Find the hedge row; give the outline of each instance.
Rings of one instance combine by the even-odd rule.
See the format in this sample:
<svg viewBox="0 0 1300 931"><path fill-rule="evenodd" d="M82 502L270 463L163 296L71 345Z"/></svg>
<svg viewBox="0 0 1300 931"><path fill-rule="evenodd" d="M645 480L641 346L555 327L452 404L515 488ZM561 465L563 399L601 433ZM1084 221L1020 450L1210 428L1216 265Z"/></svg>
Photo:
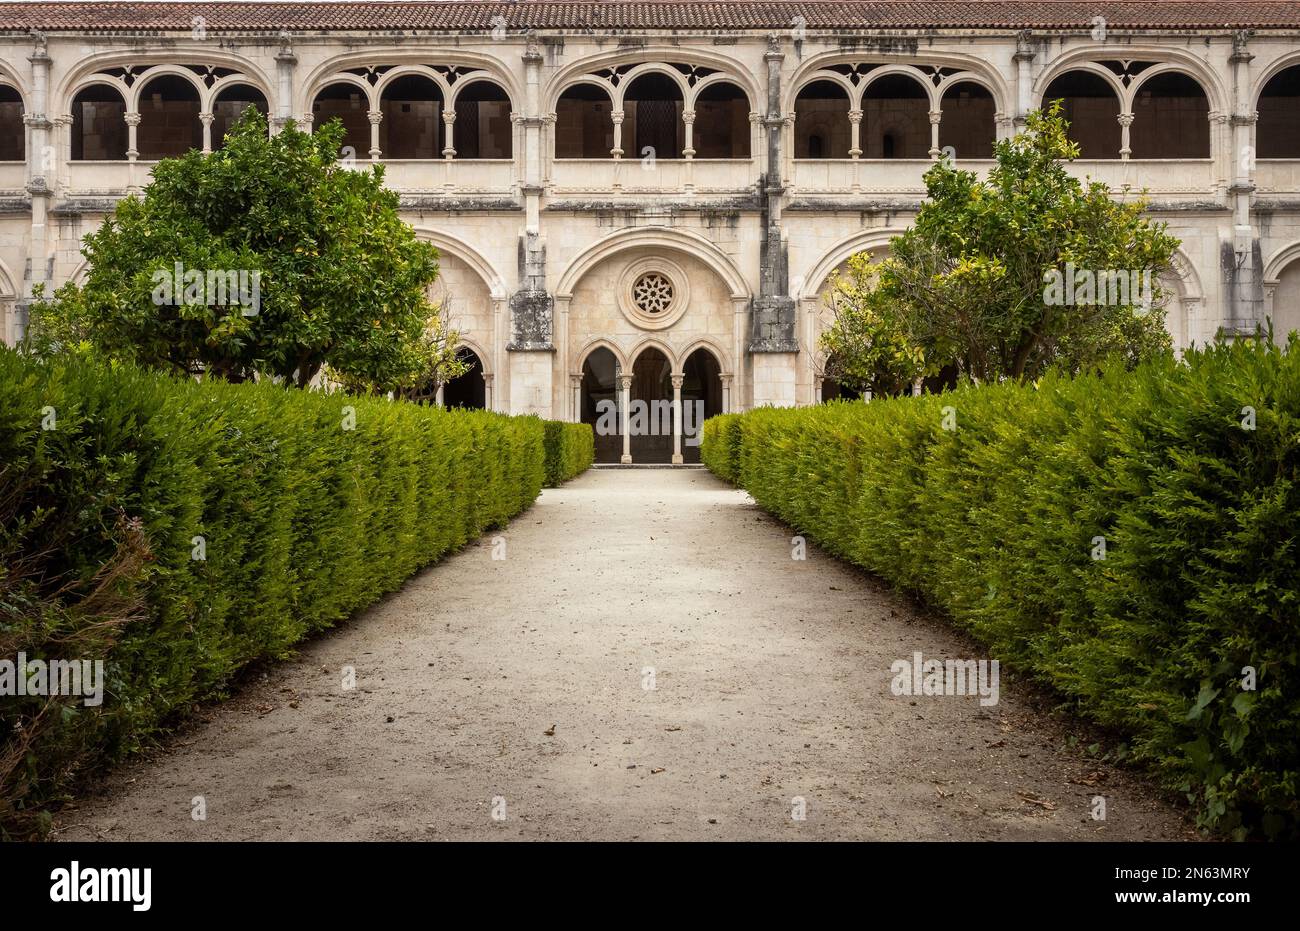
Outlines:
<svg viewBox="0 0 1300 931"><path fill-rule="evenodd" d="M343 619L401 585L412 573L532 504L546 478L545 429L539 418L434 409L403 402L290 390L270 384L198 383L84 362L42 364L0 348L0 657L106 659L107 691L101 707L89 708L79 699L4 698L0 703L0 830L17 834L41 831L44 803L86 765L134 751L196 702L219 695L251 661L285 656L302 638ZM565 452L564 475L577 468L576 455Z"/></svg>
<svg viewBox="0 0 1300 931"><path fill-rule="evenodd" d="M744 487L764 507L830 551L939 606L987 645L993 655L1051 685L1082 713L1128 737L1128 750L1194 802L1203 824L1243 836L1257 829L1272 837L1299 834L1300 706L1300 486L1300 343L1286 350L1246 342L1190 353L1182 365L1168 358L1132 370L967 389L931 396L713 417L704 426L703 459L715 473Z"/></svg>
<svg viewBox="0 0 1300 931"><path fill-rule="evenodd" d="M549 487L555 487L579 475L592 465L595 457L593 431L590 424L546 421L544 437L545 451L545 484Z"/></svg>

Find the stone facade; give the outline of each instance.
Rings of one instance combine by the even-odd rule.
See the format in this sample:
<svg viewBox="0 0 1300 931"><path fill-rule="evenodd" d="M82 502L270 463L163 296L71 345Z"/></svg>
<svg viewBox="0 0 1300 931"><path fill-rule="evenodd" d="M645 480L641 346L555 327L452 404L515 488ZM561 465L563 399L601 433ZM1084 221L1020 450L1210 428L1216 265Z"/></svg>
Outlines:
<svg viewBox="0 0 1300 931"><path fill-rule="evenodd" d="M1260 96L1268 83L1300 63L1300 3L1282 23L1263 28L1100 26L1089 19L1042 28L932 24L924 28L818 27L796 15L791 23L614 28L587 22L527 29L510 25L519 3L466 5L502 12L481 26L435 30L347 28L333 11L328 29L221 27L218 14L190 25L80 29L54 20L35 35L0 16L0 81L22 100L25 161L0 162L0 333L11 343L22 332L25 299L37 285L55 286L82 273L79 244L119 199L147 183L151 164L139 147L161 112L173 128L185 112L156 91L163 76L191 85L203 144L212 147L214 113L237 85L261 97L276 127L350 109L351 158L384 162L409 222L443 253L443 278L436 289L488 380L487 403L498 410L565 419L581 417L583 363L590 351L607 349L628 374L647 346L663 352L675 377L697 348L713 355L727 408L816 403L822 392L817 337L828 321L823 299L828 277L857 251L886 251L890 236L908 227L924 193L922 174L949 145L959 163L987 169L986 142L1011 135L1061 76L1081 73L1110 86L1114 101L1080 92L1076 112L1113 108L1100 134L1121 144L1109 157L1080 160L1073 169L1130 190L1149 189L1152 213L1183 241L1169 311L1169 327L1180 346L1251 328L1269 314L1281 328L1300 328L1300 152L1257 158ZM1190 77L1204 100L1166 80L1169 113L1190 106L1193 117L1161 116L1160 134L1208 135L1202 157L1140 158L1157 78ZM409 142L427 158L386 158L410 104L392 104L394 83L413 76L438 89L424 137ZM113 135L111 118L125 121L127 150L113 159L84 158ZM705 159L693 149L697 121L702 146L749 155ZM122 105L90 101L106 86L121 95ZM508 144L511 157L465 157L456 150L497 153ZM329 86L342 87L322 111L317 101ZM598 157L555 157L605 145ZM648 294L660 304L648 310L636 303ZM901 87L876 100L870 88ZM843 93L843 119L829 103Z"/></svg>

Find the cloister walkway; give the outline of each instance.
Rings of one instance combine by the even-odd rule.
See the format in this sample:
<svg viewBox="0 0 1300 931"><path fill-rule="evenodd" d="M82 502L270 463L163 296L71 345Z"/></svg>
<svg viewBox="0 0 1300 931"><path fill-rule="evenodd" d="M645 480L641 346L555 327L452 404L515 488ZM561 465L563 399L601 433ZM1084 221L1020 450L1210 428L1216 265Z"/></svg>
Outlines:
<svg viewBox="0 0 1300 931"><path fill-rule="evenodd" d="M809 547L806 560L792 559L791 532L705 471L595 470L542 498L496 537L488 536L418 576L385 602L305 646L297 659L268 670L149 758L118 768L94 797L61 812L58 839L1158 839L1190 836L1184 818L1136 776L1090 759L1065 725L1003 672L998 705L983 708L976 697L895 696L890 665L919 651L927 658L979 658L979 649L875 581ZM1098 796L1105 798L1106 820L1091 817ZM345 666L355 669L355 688L344 688Z"/></svg>

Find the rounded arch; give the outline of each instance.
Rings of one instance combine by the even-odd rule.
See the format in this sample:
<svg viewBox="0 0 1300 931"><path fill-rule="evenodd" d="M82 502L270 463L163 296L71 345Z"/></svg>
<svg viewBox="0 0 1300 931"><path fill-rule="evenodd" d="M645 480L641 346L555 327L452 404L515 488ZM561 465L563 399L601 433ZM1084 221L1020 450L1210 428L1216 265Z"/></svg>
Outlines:
<svg viewBox="0 0 1300 931"><path fill-rule="evenodd" d="M748 285L733 260L714 243L696 233L667 227L632 227L615 232L590 245L571 260L560 277L555 289L555 298L572 299L574 289L585 274L602 261L625 250L639 248L654 247L686 253L705 264L720 277L728 289L732 300L747 299L751 294Z"/></svg>
<svg viewBox="0 0 1300 931"><path fill-rule="evenodd" d="M668 64L656 61L647 61L636 65L623 75L614 91L614 101L616 108L623 110L627 92L641 79L656 74L664 76L677 87L683 105L688 100L691 89L684 76L680 71Z"/></svg>
<svg viewBox="0 0 1300 931"><path fill-rule="evenodd" d="M829 70L833 65L852 64L877 64L885 66L895 65L913 68L923 75L915 60L917 56L845 52L841 50L833 50L812 56L804 61L792 76L782 104L783 112L791 112L800 88L818 72L844 77L837 72ZM999 71L979 56L956 53L926 53L922 67L955 68L969 80L980 80L990 89L1000 112L1008 112L1011 93L1005 80Z"/></svg>
<svg viewBox="0 0 1300 931"><path fill-rule="evenodd" d="M487 286L491 297L495 300L504 300L507 296L507 290L503 279L492 264L477 250L462 239L438 230L416 227L415 231L417 238L431 243L441 251L452 255L464 262L477 273Z"/></svg>
<svg viewBox="0 0 1300 931"><path fill-rule="evenodd" d="M792 104L793 122L792 155L796 159L840 159L850 157L856 152L852 148L852 127L850 112L856 107L855 90L847 79L831 72L832 77L825 77L819 72L799 89Z"/></svg>
<svg viewBox="0 0 1300 931"><path fill-rule="evenodd" d="M16 298L17 294L15 280L6 263L0 258L0 299L11 299Z"/></svg>
<svg viewBox="0 0 1300 931"><path fill-rule="evenodd" d="M368 109L372 110L376 109L379 98L378 93L375 88L359 76L346 73L331 75L312 88L306 102L307 112L311 112L314 105L321 94L336 85L350 85L359 89L366 100Z"/></svg>
<svg viewBox="0 0 1300 931"><path fill-rule="evenodd" d="M5 263L0 258L0 345L17 340L18 332L10 332L15 326L13 319L14 307L18 297L13 277Z"/></svg>
<svg viewBox="0 0 1300 931"><path fill-rule="evenodd" d="M124 85L114 80L94 80L79 86L66 106L71 117L70 136L70 160L75 161L90 161L105 160L122 161L128 158L128 131L125 119L128 108Z"/></svg>
<svg viewBox="0 0 1300 931"><path fill-rule="evenodd" d="M945 81L938 90L941 117L938 142L940 150L954 152L958 158L988 159L993 157L998 134L998 113L992 91L980 81Z"/></svg>
<svg viewBox="0 0 1300 931"><path fill-rule="evenodd" d="M206 105L208 89L194 72L180 65L161 64L150 67L139 75L128 90L127 100L128 110L136 112L140 112L140 102L150 84L161 78L168 77L178 78L189 84L194 90L201 109Z"/></svg>
<svg viewBox="0 0 1300 931"><path fill-rule="evenodd" d="M862 231L849 235L831 247L803 278L797 289L798 297L803 300L815 300L820 297L825 282L832 272L852 256L860 252L875 250L889 245L893 238L906 232L906 228L897 227Z"/></svg>
<svg viewBox="0 0 1300 931"><path fill-rule="evenodd" d="M269 118L269 99L253 84L231 75L234 80L224 79L215 86L206 110L213 114L210 134L212 149L224 148L224 138L227 133L243 115L249 105L259 111L264 118Z"/></svg>
<svg viewBox="0 0 1300 931"><path fill-rule="evenodd" d="M1263 279L1264 283L1274 283L1279 279L1282 272L1292 263L1300 259L1300 240L1275 250L1264 263Z"/></svg>
<svg viewBox="0 0 1300 931"><path fill-rule="evenodd" d="M27 135L24 117L26 110L25 101L20 89L0 79L0 162L22 162L26 160L26 140Z"/></svg>
<svg viewBox="0 0 1300 931"><path fill-rule="evenodd" d="M1275 69L1268 80L1260 84L1253 99L1257 119L1254 128L1254 141L1256 157L1260 159L1287 159L1300 158L1300 127L1297 123L1295 115L1300 106L1300 57L1296 57L1289 67Z"/></svg>
<svg viewBox="0 0 1300 931"><path fill-rule="evenodd" d="M345 53L326 59L304 75L294 109L308 108L320 88L345 76L355 79L367 88L371 86L360 76L349 73L348 69L363 68L380 65L390 66L375 86L400 69L442 77L427 63L434 58L434 64L460 68L482 69L504 88L511 101L522 101L524 92L511 70L497 56L476 52L459 51L453 48L440 48L435 55L406 48L366 46L362 49ZM474 72L460 74L457 84L470 78ZM442 86L445 100L448 86L444 80ZM372 104L379 99L377 89L372 96Z"/></svg>
<svg viewBox="0 0 1300 931"><path fill-rule="evenodd" d="M52 90L51 100L59 103L61 112L66 112L74 96L88 84L109 83L118 86L127 102L131 102L131 89L121 80L104 72L110 69L124 67L146 69L135 76L133 87L138 89L149 74L160 68L176 69L193 80L198 80L198 75L184 65L197 65L223 68L236 72L243 82L251 84L262 92L270 102L273 98L273 84L254 61L244 56L224 49L214 52L215 44L197 48L172 48L159 52L139 51L95 54L79 60L79 66L68 72ZM203 86L200 80L200 99L206 104L211 97L205 97L212 89Z"/></svg>
<svg viewBox="0 0 1300 931"><path fill-rule="evenodd" d="M487 352L479 342L461 335L458 339L456 349L466 348L473 352L478 359L481 367L481 371L484 376L493 376L492 359L491 354Z"/></svg>
<svg viewBox="0 0 1300 931"><path fill-rule="evenodd" d="M728 85L734 87L743 97L752 112L754 108L754 101L745 88L730 75L723 73L718 73L707 77L699 81L690 89L690 93L686 100L688 108L693 108L696 101L700 99L702 93L711 87L719 85Z"/></svg>
<svg viewBox="0 0 1300 931"><path fill-rule="evenodd" d="M517 109L517 103L510 90L503 82L493 75L475 73L462 76L450 88L448 100L450 106L454 106L457 99L467 88L476 85L490 85L499 89L509 102L512 110Z"/></svg>
<svg viewBox="0 0 1300 931"><path fill-rule="evenodd" d="M931 109L938 109L939 99L936 86L918 67L909 64L893 63L872 69L859 84L856 98L859 107L873 84L890 77L901 77L909 79L918 84L923 91Z"/></svg>
<svg viewBox="0 0 1300 931"><path fill-rule="evenodd" d="M680 374L682 361L668 343L654 336L644 336L636 344L628 353L628 367L626 371L632 371L637 361L647 350L654 349L662 353L668 362L672 373Z"/></svg>
<svg viewBox="0 0 1300 931"><path fill-rule="evenodd" d="M1115 75L1105 68L1091 65L1064 71L1045 87L1038 106L1044 110L1057 101L1061 101L1061 114L1068 124L1068 138L1078 146L1079 158L1087 160L1114 160L1123 156L1123 136L1122 116L1127 106L1123 89Z"/></svg>
<svg viewBox="0 0 1300 931"><path fill-rule="evenodd" d="M815 84L823 82L838 85L843 91L851 107L856 105L859 98L858 89L848 77L838 72L826 70L809 73L792 91L790 99L790 109L793 110L802 92Z"/></svg>
<svg viewBox="0 0 1300 931"><path fill-rule="evenodd" d="M543 112L554 112L561 94L570 86L584 79L591 83L604 83L597 72L626 65L674 63L706 67L722 73L743 89L751 101L765 100L765 92L756 80L749 67L715 49L711 52L666 45L649 45L641 47L623 49L582 58L557 71L543 87ZM620 86L628 78L625 74L620 81Z"/></svg>
<svg viewBox="0 0 1300 931"><path fill-rule="evenodd" d="M582 346L576 355L576 374L580 376L590 355L600 349L606 349L613 355L621 372L630 372L631 368L627 355L623 351L615 342L603 337L598 337L590 340Z"/></svg>
<svg viewBox="0 0 1300 931"><path fill-rule="evenodd" d="M373 103L382 101L386 92L396 83L405 78L416 77L427 79L436 86L443 100L449 100L451 93L451 86L443 76L432 68L424 65L402 65L391 68L375 81L370 98Z"/></svg>
<svg viewBox="0 0 1300 931"><path fill-rule="evenodd" d="M10 67L7 62L0 60L0 84L4 84L12 86L19 94L25 103L28 96L25 82L17 71Z"/></svg>
<svg viewBox="0 0 1300 931"><path fill-rule="evenodd" d="M1294 51L1279 57L1266 68L1261 69L1253 74L1253 84L1251 90L1251 99L1256 108L1263 92L1274 79L1284 72L1295 67L1300 67L1300 51Z"/></svg>
<svg viewBox="0 0 1300 931"><path fill-rule="evenodd" d="M1169 47L1149 45L1124 45L1122 58L1127 61L1149 61L1157 63L1147 70L1154 71L1156 67L1178 66L1197 81L1205 91L1212 111L1226 112L1225 101L1230 100L1230 94L1217 73L1194 55ZM1109 69L1097 62L1115 59L1118 53L1115 48L1102 45L1090 45L1072 50L1057 59L1038 76L1033 85L1031 98L1041 103L1045 91L1056 78L1069 71L1086 70L1101 75L1114 87L1122 105L1127 106L1131 101L1118 77Z"/></svg>
<svg viewBox="0 0 1300 931"><path fill-rule="evenodd" d="M688 344L680 354L680 359L683 365L696 351L705 350L712 354L717 362L722 375L729 378L734 374L729 355L714 339L706 337L700 337Z"/></svg>
<svg viewBox="0 0 1300 931"><path fill-rule="evenodd" d="M1157 65L1142 72L1128 89L1127 111L1134 115L1130 135L1131 159L1153 158L1176 159L1211 158L1213 142L1209 122L1209 97L1200 81L1184 67L1177 65Z"/></svg>
<svg viewBox="0 0 1300 931"><path fill-rule="evenodd" d="M1091 61L1083 61L1077 63L1074 67L1057 69L1050 80L1035 86L1032 97L1042 109L1050 99L1046 94L1057 80L1073 73L1081 73L1095 76L1105 83L1114 94L1122 113L1126 103L1126 94L1124 86L1119 79L1110 69Z"/></svg>

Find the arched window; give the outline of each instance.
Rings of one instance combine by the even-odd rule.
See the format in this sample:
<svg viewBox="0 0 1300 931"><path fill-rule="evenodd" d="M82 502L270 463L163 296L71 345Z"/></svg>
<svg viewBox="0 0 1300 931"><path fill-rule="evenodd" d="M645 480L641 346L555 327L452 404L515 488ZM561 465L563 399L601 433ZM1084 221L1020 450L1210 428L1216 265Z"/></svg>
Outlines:
<svg viewBox="0 0 1300 931"><path fill-rule="evenodd" d="M695 120L693 126L693 139L694 157L705 159L751 158L750 105L747 95L736 85L726 82L718 82L706 86L697 96L694 104Z"/></svg>
<svg viewBox="0 0 1300 931"><path fill-rule="evenodd" d="M885 76L871 83L865 91L862 103L863 114L859 142L865 159L928 159L931 144L930 99L924 86L910 76L894 74Z"/></svg>
<svg viewBox="0 0 1300 931"><path fill-rule="evenodd" d="M20 162L25 160L25 126L23 122L23 104L21 96L16 88L6 85L0 85L0 161Z"/></svg>
<svg viewBox="0 0 1300 931"><path fill-rule="evenodd" d="M589 83L580 83L566 89L557 102L555 132L555 158L609 158L614 144L611 98L602 86Z"/></svg>
<svg viewBox="0 0 1300 931"><path fill-rule="evenodd" d="M508 159L512 157L512 141L511 102L504 89L494 83L483 81L477 81L464 88L456 98L453 131L455 153L457 158Z"/></svg>
<svg viewBox="0 0 1300 931"><path fill-rule="evenodd" d="M1256 145L1258 158L1300 158L1300 64L1282 71L1269 80L1262 92L1257 106Z"/></svg>
<svg viewBox="0 0 1300 931"><path fill-rule="evenodd" d="M182 156L191 149L203 149L203 131L200 119L200 98L198 88L187 79L174 75L162 75L150 81L142 88L139 98L140 123L137 129L137 149L141 160L152 160Z"/></svg>
<svg viewBox="0 0 1300 931"><path fill-rule="evenodd" d="M225 136L248 108L253 107L265 117L270 110L265 96L257 89L245 84L235 84L223 88L218 94L212 108L214 118L211 128L211 143L214 150L223 148Z"/></svg>
<svg viewBox="0 0 1300 931"><path fill-rule="evenodd" d="M128 144L128 133L125 121L126 106L124 98L115 87L104 84L95 84L81 90L72 101L71 159L75 161L125 160Z"/></svg>
<svg viewBox="0 0 1300 931"><path fill-rule="evenodd" d="M624 95L623 149L631 157L640 158L649 156L659 159L681 159L684 141L683 100L680 86L666 75L652 72L640 76L630 84Z"/></svg>
<svg viewBox="0 0 1300 931"><path fill-rule="evenodd" d="M997 134L994 98L988 89L977 83L967 81L953 84L945 92L941 102L942 113L939 140L941 149L951 147L958 159L987 159L992 157Z"/></svg>
<svg viewBox="0 0 1300 931"><path fill-rule="evenodd" d="M619 367L617 359L612 351L602 345L589 353L583 363L580 395L581 407L579 418L581 422L593 425L595 432L596 460L602 462L619 462L622 450L621 432L603 429L614 421L610 413L617 410L619 404L617 378Z"/></svg>
<svg viewBox="0 0 1300 931"><path fill-rule="evenodd" d="M444 102L440 88L432 79L421 75L405 75L394 80L384 88L381 97L382 120L379 129L379 147L384 157L391 159L443 159L446 146L446 136L443 115Z"/></svg>
<svg viewBox="0 0 1300 931"><path fill-rule="evenodd" d="M800 90L795 100L794 157L806 159L848 158L851 145L851 132L848 112L850 107L848 94L844 87L834 81L823 80L813 82Z"/></svg>
<svg viewBox="0 0 1300 931"><path fill-rule="evenodd" d="M351 148L351 156L359 159L368 157L371 144L368 98L363 90L356 85L348 83L336 83L323 88L315 97L312 108L314 130L334 119L340 119L345 129L345 136L342 145L344 149Z"/></svg>
<svg viewBox="0 0 1300 931"><path fill-rule="evenodd" d="M1136 159L1176 159L1207 158L1211 157L1208 98L1199 83L1185 74L1165 71L1140 85L1133 106L1134 120L1130 130L1130 157Z"/></svg>
<svg viewBox="0 0 1300 931"><path fill-rule="evenodd" d="M1120 155L1122 133L1118 118L1120 113L1120 101L1113 86L1100 76L1086 71L1071 71L1057 77L1048 87L1043 98L1043 109L1048 110L1054 101L1061 99L1063 116L1070 122L1069 137L1080 146L1080 157L1084 159L1118 159Z"/></svg>

